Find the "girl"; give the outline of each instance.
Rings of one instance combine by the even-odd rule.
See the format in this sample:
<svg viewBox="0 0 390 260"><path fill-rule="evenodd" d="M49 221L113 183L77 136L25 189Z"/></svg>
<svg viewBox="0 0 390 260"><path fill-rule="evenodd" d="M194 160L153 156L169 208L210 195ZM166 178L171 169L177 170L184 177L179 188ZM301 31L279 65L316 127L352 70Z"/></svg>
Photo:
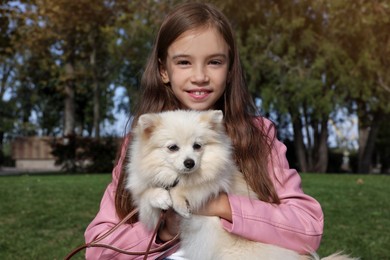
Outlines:
<svg viewBox="0 0 390 260"><path fill-rule="evenodd" d="M218 10L209 4L195 3L187 3L179 6L166 17L157 35L156 41L141 81L142 93L140 103L133 122L137 122L138 117L144 113L180 109L192 109L197 110L218 109L224 112L227 131L234 145L236 163L248 184L258 194L258 201L230 194L223 194L212 200L197 214L220 217L222 225L226 231L251 240L277 245L303 254L316 250L319 246L323 229L323 213L318 202L302 192L300 175L295 170L290 169L285 155L286 147L275 138L275 131L271 122L264 118L256 116L256 110L245 83L237 49L232 30L226 17ZM109 229L126 216L134 208L129 194L125 189L125 178L126 152L131 138L129 134L124 140L118 160L112 174L112 181L108 186L101 201L100 210L85 232L86 241L89 242ZM122 226L102 242L133 251L145 251L152 235L135 217L130 222ZM171 239L179 232L178 227L181 219L171 210L166 213L164 223L160 228L156 239L152 245L152 249ZM86 253L87 259L129 259L129 256L102 248L89 248ZM179 243L168 251L150 255L154 259L167 256L171 259L180 259Z"/></svg>

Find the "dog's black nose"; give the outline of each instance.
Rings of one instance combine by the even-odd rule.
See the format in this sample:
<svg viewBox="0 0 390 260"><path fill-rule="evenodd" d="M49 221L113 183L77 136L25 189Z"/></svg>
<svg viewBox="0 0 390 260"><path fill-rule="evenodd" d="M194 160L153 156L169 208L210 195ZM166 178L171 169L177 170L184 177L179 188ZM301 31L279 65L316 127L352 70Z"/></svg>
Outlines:
<svg viewBox="0 0 390 260"><path fill-rule="evenodd" d="M184 166L188 169L192 169L194 167L195 163L193 159L186 159L184 162Z"/></svg>

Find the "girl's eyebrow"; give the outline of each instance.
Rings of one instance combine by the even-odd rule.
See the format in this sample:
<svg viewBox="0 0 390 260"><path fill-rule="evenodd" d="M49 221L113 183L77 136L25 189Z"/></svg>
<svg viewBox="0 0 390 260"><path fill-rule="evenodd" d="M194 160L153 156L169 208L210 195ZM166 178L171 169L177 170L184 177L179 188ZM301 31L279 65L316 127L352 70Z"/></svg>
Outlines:
<svg viewBox="0 0 390 260"><path fill-rule="evenodd" d="M218 58L227 59L227 55L222 53L215 53L217 54L212 54L208 56L207 55L207 59L214 58ZM191 58L191 55L185 54L176 54L172 56L172 58L173 60L185 58Z"/></svg>
<svg viewBox="0 0 390 260"><path fill-rule="evenodd" d="M181 54L175 54L177 55L173 55L172 58L173 60L178 59L185 58L189 58L190 56L191 55Z"/></svg>

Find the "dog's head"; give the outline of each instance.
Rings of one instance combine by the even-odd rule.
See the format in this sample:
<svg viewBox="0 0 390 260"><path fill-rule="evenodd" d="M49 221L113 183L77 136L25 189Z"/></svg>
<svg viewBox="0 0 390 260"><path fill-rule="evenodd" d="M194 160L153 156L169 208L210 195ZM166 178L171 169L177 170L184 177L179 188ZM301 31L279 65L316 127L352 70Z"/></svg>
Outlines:
<svg viewBox="0 0 390 260"><path fill-rule="evenodd" d="M173 167L179 174L187 174L197 170L200 166L202 156L206 145L210 142L214 141L216 133L223 128L223 118L222 111L208 111L204 112L188 111L171 111L157 114L144 114L139 118L138 127L138 131L144 143L150 145L154 151L150 151L157 153L162 160Z"/></svg>
<svg viewBox="0 0 390 260"><path fill-rule="evenodd" d="M225 129L222 111L213 110L205 111L191 111L177 110L168 112L145 114L141 116L134 131L135 145L136 147L132 147L139 150L132 152L139 153L141 149L142 158L138 157L147 167L152 168L155 175L155 182L163 183L167 173L171 174L175 173L179 178L193 174L199 170L203 164L217 156L224 156L218 150L214 152L210 151L211 147L218 145L230 149L230 143L225 133ZM207 160L203 159L208 152Z"/></svg>

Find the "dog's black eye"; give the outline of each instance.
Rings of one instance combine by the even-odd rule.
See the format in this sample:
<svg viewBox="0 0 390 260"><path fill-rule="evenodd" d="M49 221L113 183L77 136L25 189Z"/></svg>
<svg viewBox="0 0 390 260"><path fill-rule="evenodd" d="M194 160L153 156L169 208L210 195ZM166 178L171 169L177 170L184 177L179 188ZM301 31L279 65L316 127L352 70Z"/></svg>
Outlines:
<svg viewBox="0 0 390 260"><path fill-rule="evenodd" d="M174 152L179 150L179 147L178 146L174 144L175 145L170 145L167 147L170 151Z"/></svg>
<svg viewBox="0 0 390 260"><path fill-rule="evenodd" d="M202 145L198 143L194 143L193 145L193 149L196 150L200 150L202 147Z"/></svg>

